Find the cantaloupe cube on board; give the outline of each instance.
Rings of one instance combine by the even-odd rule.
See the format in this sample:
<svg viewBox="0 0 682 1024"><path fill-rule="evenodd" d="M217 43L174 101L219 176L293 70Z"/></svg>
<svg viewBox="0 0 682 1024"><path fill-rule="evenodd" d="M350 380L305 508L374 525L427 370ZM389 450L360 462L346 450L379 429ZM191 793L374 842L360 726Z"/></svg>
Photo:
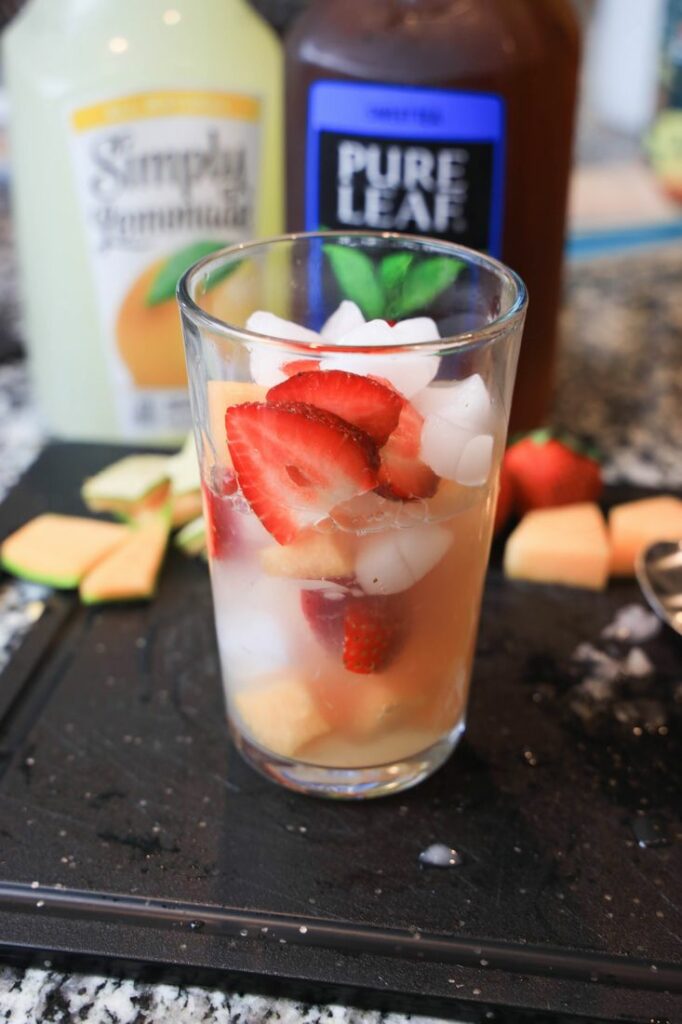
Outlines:
<svg viewBox="0 0 682 1024"><path fill-rule="evenodd" d="M527 513L509 537L504 553L504 569L507 576L512 578L600 590L604 588L608 578L610 551L605 523L598 505L591 503L581 503L556 508L538 509Z"/></svg>
<svg viewBox="0 0 682 1024"><path fill-rule="evenodd" d="M119 524L102 522L89 518L54 514L45 514L34 518L6 539L0 549L0 560L4 568L13 575L57 588L68 589L77 587L83 576L97 563L126 541L130 534L129 528Z"/></svg>
<svg viewBox="0 0 682 1024"><path fill-rule="evenodd" d="M160 507L165 502L170 490L170 482L168 470L168 456L145 454L124 457L86 480L81 489L81 495L87 507L93 511L114 513L132 520L142 513Z"/></svg>
<svg viewBox="0 0 682 1024"><path fill-rule="evenodd" d="M229 406L251 402L259 402L264 401L268 388L251 382L244 382L211 380L207 385L209 426L211 442L215 452L216 461L218 465L232 467L232 462L228 447L225 426L225 411Z"/></svg>
<svg viewBox="0 0 682 1024"><path fill-rule="evenodd" d="M346 535L310 531L301 535L288 545L271 545L261 550L259 555L262 568L270 575L309 580L321 580L348 577L354 574L354 561L351 538Z"/></svg>
<svg viewBox="0 0 682 1024"><path fill-rule="evenodd" d="M127 540L99 563L82 579L79 590L82 602L86 604L96 604L148 599L153 596L166 549L170 528L170 517L165 509L155 514L147 515L138 525L130 530Z"/></svg>
<svg viewBox="0 0 682 1024"><path fill-rule="evenodd" d="M266 682L255 681L249 688L238 692L232 696L232 705L238 717L254 740L264 748L282 756L292 756L303 746L329 732L330 727L320 712L304 680L292 673L275 677Z"/></svg>
<svg viewBox="0 0 682 1024"><path fill-rule="evenodd" d="M611 571L614 575L625 576L633 576L636 558L648 545L660 540L676 540L682 537L682 501L672 496L665 495L620 504L612 507L608 516L609 535L611 547Z"/></svg>

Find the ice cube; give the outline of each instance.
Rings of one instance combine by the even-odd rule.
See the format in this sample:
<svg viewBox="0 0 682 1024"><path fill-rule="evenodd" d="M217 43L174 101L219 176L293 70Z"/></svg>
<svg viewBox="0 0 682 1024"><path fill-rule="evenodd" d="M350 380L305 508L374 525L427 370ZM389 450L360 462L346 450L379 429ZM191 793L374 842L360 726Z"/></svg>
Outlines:
<svg viewBox="0 0 682 1024"><path fill-rule="evenodd" d="M423 342L440 340L440 336L438 328L434 320L428 317L416 317L397 322L392 329L394 339L398 339L401 344L412 344Z"/></svg>
<svg viewBox="0 0 682 1024"><path fill-rule="evenodd" d="M361 542L356 561L356 577L364 592L371 594L392 594L408 589L426 575L441 559L452 542L452 534L446 529L436 526L416 526L409 528L368 536Z"/></svg>
<svg viewBox="0 0 682 1024"><path fill-rule="evenodd" d="M247 319L246 326L248 330L274 338L292 341L302 341L320 344L320 335L315 331L266 311L256 311Z"/></svg>
<svg viewBox="0 0 682 1024"><path fill-rule="evenodd" d="M292 353L264 344L249 344L251 376L256 383L269 388L287 379L287 375L281 369L282 365L296 357ZM309 329L265 311L256 311L248 319L246 325L247 329L274 338L293 341L304 341L319 344L321 340L320 335Z"/></svg>
<svg viewBox="0 0 682 1024"><path fill-rule="evenodd" d="M426 387L438 372L439 361L438 357L428 356L374 355L364 354L342 353L324 360L325 369L338 369L365 376L370 376L387 380L404 396L409 399L412 395Z"/></svg>
<svg viewBox="0 0 682 1024"><path fill-rule="evenodd" d="M351 300L343 300L335 312L331 314L324 324L320 332L321 337L326 341L337 342L345 335L366 322L358 305Z"/></svg>
<svg viewBox="0 0 682 1024"><path fill-rule="evenodd" d="M474 487L483 485L487 480L491 469L493 449L493 437L489 434L479 434L466 443L459 460L456 473L456 481L464 485Z"/></svg>
<svg viewBox="0 0 682 1024"><path fill-rule="evenodd" d="M437 414L457 425L470 428L473 434L490 428L492 419L492 406L490 396L482 377L478 374L474 374L449 386L435 385L427 388L413 397L413 404L422 415L426 417L432 414Z"/></svg>
<svg viewBox="0 0 682 1024"><path fill-rule="evenodd" d="M352 346L395 345L396 341L393 331L386 320L374 319L369 321L363 322L346 333L338 339L342 345Z"/></svg>
<svg viewBox="0 0 682 1024"><path fill-rule="evenodd" d="M420 457L436 474L446 479L454 481L458 479L458 467L462 454L474 435L469 428L451 422L438 414L432 414L427 416L422 427Z"/></svg>

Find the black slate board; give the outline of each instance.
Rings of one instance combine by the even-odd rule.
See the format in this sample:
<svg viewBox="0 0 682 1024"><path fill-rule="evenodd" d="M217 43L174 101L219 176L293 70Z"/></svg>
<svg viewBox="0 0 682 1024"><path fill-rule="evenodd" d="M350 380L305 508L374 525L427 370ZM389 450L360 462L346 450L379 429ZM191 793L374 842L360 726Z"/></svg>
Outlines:
<svg viewBox="0 0 682 1024"><path fill-rule="evenodd" d="M492 567L486 590L468 733L448 766L411 793L364 804L339 804L288 794L246 768L227 740L205 566L172 553L151 606L82 610L70 595L56 595L0 680L0 948L8 958L40 952L106 958L107 962L214 971L244 987L485 1020L507 1006L504 1019L681 1020L682 1012L679 795L681 646L669 630L645 646L658 672L626 701L585 722L573 709L578 679L569 657L579 641L594 640L619 607L640 597L633 583L613 584L604 595L509 583ZM0 537L40 510L79 511L78 488L83 478L122 453L110 446L55 444L47 449L0 510ZM463 866L443 872L418 868L418 852L434 840L454 845L464 856ZM632 830L658 826L670 842L641 849ZM652 730L633 734L632 713Z"/></svg>

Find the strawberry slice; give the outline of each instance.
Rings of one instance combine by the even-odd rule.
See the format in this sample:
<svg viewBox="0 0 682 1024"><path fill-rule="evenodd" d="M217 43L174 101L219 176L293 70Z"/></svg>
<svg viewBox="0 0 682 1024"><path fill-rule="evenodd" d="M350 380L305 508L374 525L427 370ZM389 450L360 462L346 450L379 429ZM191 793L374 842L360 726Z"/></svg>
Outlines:
<svg viewBox="0 0 682 1024"><path fill-rule="evenodd" d="M309 359L298 359L289 361L281 366L281 370L288 378L304 372L316 372L319 368L319 360Z"/></svg>
<svg viewBox="0 0 682 1024"><path fill-rule="evenodd" d="M404 400L396 391L375 379L340 370L319 371L299 373L269 390L266 397L268 402L303 402L335 414L370 435L380 447L384 444L398 423Z"/></svg>
<svg viewBox="0 0 682 1024"><path fill-rule="evenodd" d="M424 417L408 402L404 400L397 426L380 452L381 464L379 471L379 486L377 490L383 497L401 500L432 497L437 490L439 478L419 457L421 433Z"/></svg>
<svg viewBox="0 0 682 1024"><path fill-rule="evenodd" d="M210 485L202 482L203 506L206 523L206 541L208 554L212 558L223 558L228 555L235 538L234 513L229 498L236 490L237 486L234 474L231 470L215 467Z"/></svg>
<svg viewBox="0 0 682 1024"><path fill-rule="evenodd" d="M324 647L333 652L340 652L343 646L344 630L344 621L348 599L348 595L339 590L315 590L302 590L300 597L302 611L313 633Z"/></svg>
<svg viewBox="0 0 682 1024"><path fill-rule="evenodd" d="M304 528L322 520L337 503L375 488L377 482L378 456L376 445L368 435L333 414L303 403L276 404L266 403L245 403L227 408L225 418L228 446L241 491L252 509L272 536L281 544L289 544Z"/></svg>
<svg viewBox="0 0 682 1024"><path fill-rule="evenodd" d="M365 596L348 598L344 621L343 660L346 669L354 673L367 674L381 671L386 668L397 651L403 632L403 622L399 607L395 598L379 596Z"/></svg>
<svg viewBox="0 0 682 1024"><path fill-rule="evenodd" d="M315 636L326 649L341 656L347 670L360 674L367 674L380 671L387 667L400 645L404 629L404 618L402 612L402 604L396 596L356 596L336 590L303 590L301 594L301 608Z"/></svg>

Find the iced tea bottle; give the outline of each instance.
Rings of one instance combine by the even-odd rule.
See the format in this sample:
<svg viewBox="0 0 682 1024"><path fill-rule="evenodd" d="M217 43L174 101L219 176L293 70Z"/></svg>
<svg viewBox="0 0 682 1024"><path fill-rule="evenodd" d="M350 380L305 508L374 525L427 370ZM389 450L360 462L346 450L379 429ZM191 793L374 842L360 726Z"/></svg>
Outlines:
<svg viewBox="0 0 682 1024"><path fill-rule="evenodd" d="M568 0L344 0L314 0L289 31L286 46L287 219L289 229L346 228L396 230L455 241L500 257L523 277L529 287L530 303L515 393L512 429L532 427L546 419L551 393L579 50L579 26Z"/></svg>

